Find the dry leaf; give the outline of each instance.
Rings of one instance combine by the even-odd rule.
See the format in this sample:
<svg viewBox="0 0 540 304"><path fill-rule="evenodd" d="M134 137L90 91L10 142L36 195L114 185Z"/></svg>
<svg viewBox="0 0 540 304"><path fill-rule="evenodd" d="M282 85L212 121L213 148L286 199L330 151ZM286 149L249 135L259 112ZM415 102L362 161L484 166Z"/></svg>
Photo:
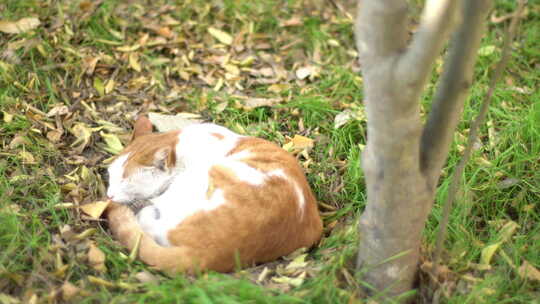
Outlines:
<svg viewBox="0 0 540 304"><path fill-rule="evenodd" d="M294 16L290 19L282 22L280 24L281 27L294 26L299 26L303 24L303 23L302 19L298 16Z"/></svg>
<svg viewBox="0 0 540 304"><path fill-rule="evenodd" d="M52 117L58 115L65 115L70 113L69 108L65 105L59 105L54 107L47 113L47 117Z"/></svg>
<svg viewBox="0 0 540 304"><path fill-rule="evenodd" d="M499 236L501 242L507 242L512 236L515 232L518 227L519 229L519 225L515 222L510 220L502 227L500 231Z"/></svg>
<svg viewBox="0 0 540 304"><path fill-rule="evenodd" d="M312 74L312 69L309 67L302 67L298 69L297 69L295 73L296 77L301 80L305 79L306 78Z"/></svg>
<svg viewBox="0 0 540 304"><path fill-rule="evenodd" d="M135 277L139 282L144 283L155 283L159 282L158 278L152 274L146 271L142 271L135 274Z"/></svg>
<svg viewBox="0 0 540 304"><path fill-rule="evenodd" d="M272 106L277 104L282 101L281 100L280 98L249 98L243 101L242 102L242 108L246 110L250 110L259 107L268 106Z"/></svg>
<svg viewBox="0 0 540 304"><path fill-rule="evenodd" d="M138 72L141 72L142 69L141 66L138 61L138 54L136 53L130 53L128 61L129 61L129 66L134 70Z"/></svg>
<svg viewBox="0 0 540 304"><path fill-rule="evenodd" d="M293 148L300 149L308 149L313 148L314 144L314 140L307 137L299 135L295 135L292 140L293 146Z"/></svg>
<svg viewBox="0 0 540 304"><path fill-rule="evenodd" d="M233 41L233 37L229 34L225 32L215 28L211 27L209 27L208 30L209 33L215 38L222 43L227 45L231 45Z"/></svg>
<svg viewBox="0 0 540 304"><path fill-rule="evenodd" d="M30 152L26 151L21 151L20 153L19 151L19 156L24 164L36 164L36 161L34 157Z"/></svg>
<svg viewBox="0 0 540 304"><path fill-rule="evenodd" d="M99 219L102 214L107 207L110 203L110 201L97 201L97 202L81 205L80 208L84 213L95 219Z"/></svg>
<svg viewBox="0 0 540 304"><path fill-rule="evenodd" d="M80 289L71 283L66 281L62 286L61 288L62 294L62 299L67 302L68 302L75 296L79 293Z"/></svg>
<svg viewBox="0 0 540 304"><path fill-rule="evenodd" d="M90 242L90 248L88 252L88 261L91 267L98 271L102 272L106 270L105 261L106 258L104 253L94 244Z"/></svg>
<svg viewBox="0 0 540 304"><path fill-rule="evenodd" d="M277 277L273 277L272 280L273 281L277 283L286 284L293 285L291 286L297 287L301 285L304 281L306 276L306 272L302 272L299 276L294 278L285 276Z"/></svg>
<svg viewBox="0 0 540 304"><path fill-rule="evenodd" d="M0 31L5 33L12 34L16 34L23 33L38 27L40 23L39 19L35 17L26 17L28 18L23 18L13 22L11 21L0 20Z"/></svg>
<svg viewBox="0 0 540 304"><path fill-rule="evenodd" d="M176 115L165 115L152 112L148 114L148 118L150 121L156 128L160 132L166 132L171 130L175 130L183 128L188 125L202 122L199 115L190 113L179 113Z"/></svg>
<svg viewBox="0 0 540 304"><path fill-rule="evenodd" d="M293 259L293 261L286 266L286 269L296 269L305 267L308 263L305 260L308 254L302 254Z"/></svg>
<svg viewBox="0 0 540 304"><path fill-rule="evenodd" d="M47 132L46 136L51 142L55 143L59 142L63 133L62 131L57 130L53 130L48 132Z"/></svg>
<svg viewBox="0 0 540 304"><path fill-rule="evenodd" d="M540 271L534 266L527 261L525 259L522 264L519 268L518 270L518 274L521 278L533 280L540 281Z"/></svg>
<svg viewBox="0 0 540 304"><path fill-rule="evenodd" d="M106 151L115 155L121 152L124 148L120 140L116 135L112 134L105 133L101 131L100 135L104 140L106 144L106 147L104 148Z"/></svg>
<svg viewBox="0 0 540 304"><path fill-rule="evenodd" d="M14 116L4 111L2 111L3 115L3 118L4 122L8 123L12 122Z"/></svg>
<svg viewBox="0 0 540 304"><path fill-rule="evenodd" d="M348 122L353 119L353 111L349 109L347 109L337 114L334 120L334 129L337 129L344 125Z"/></svg>

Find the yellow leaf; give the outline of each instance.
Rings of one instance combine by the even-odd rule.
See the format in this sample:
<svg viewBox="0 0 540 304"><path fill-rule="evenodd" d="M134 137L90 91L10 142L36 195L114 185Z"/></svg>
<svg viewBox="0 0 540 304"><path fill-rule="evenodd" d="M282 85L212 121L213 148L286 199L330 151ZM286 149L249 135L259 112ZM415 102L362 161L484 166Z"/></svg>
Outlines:
<svg viewBox="0 0 540 304"><path fill-rule="evenodd" d="M3 118L4 122L8 123L12 122L13 118L13 115L8 113L4 111L2 111L3 115Z"/></svg>
<svg viewBox="0 0 540 304"><path fill-rule="evenodd" d="M81 205L80 208L84 213L95 219L99 219L99 218L110 203L109 201L97 201L97 202Z"/></svg>
<svg viewBox="0 0 540 304"><path fill-rule="evenodd" d="M503 242L498 242L487 246L483 249L481 253L480 264L489 265L493 256L498 249L502 243Z"/></svg>
<svg viewBox="0 0 540 304"><path fill-rule="evenodd" d="M139 44L134 44L136 45L128 46L122 46L117 48L118 51L123 52L132 52L140 48L142 46Z"/></svg>
<svg viewBox="0 0 540 304"><path fill-rule="evenodd" d="M104 93L107 94L111 93L114 89L115 85L115 81L111 78L112 79L109 79L105 85L104 89Z"/></svg>
<svg viewBox="0 0 540 304"><path fill-rule="evenodd" d="M515 232L516 230L519 226L516 222L510 220L501 228L499 236L501 242L505 242L509 240Z"/></svg>
<svg viewBox="0 0 540 304"><path fill-rule="evenodd" d="M293 146L294 148L299 149L303 149L312 148L314 145L314 140L307 137L299 135L295 135L293 139L292 138Z"/></svg>
<svg viewBox="0 0 540 304"><path fill-rule="evenodd" d="M120 140L116 135L112 134L108 134L101 131L100 133L101 137L106 141L104 142L108 145L105 148L106 151L112 153L112 154L116 154L120 153L123 149L123 146Z"/></svg>
<svg viewBox="0 0 540 304"><path fill-rule="evenodd" d="M307 264L307 262L305 260L307 256L307 254L302 254L298 256L286 266L286 269L293 269L305 267Z"/></svg>
<svg viewBox="0 0 540 304"><path fill-rule="evenodd" d="M273 277L272 280L273 281L277 283L286 284L292 285L292 286L296 287L300 286L304 282L306 274L306 272L302 272L298 277L294 278L284 276L280 277Z"/></svg>
<svg viewBox="0 0 540 304"><path fill-rule="evenodd" d="M138 55L135 53L131 53L129 56L129 66L133 69L138 72L141 72L142 69L141 66L138 61Z"/></svg>
<svg viewBox="0 0 540 304"><path fill-rule="evenodd" d="M106 270L105 261L106 258L105 255L95 244L91 243L90 248L88 252L88 259L90 266L96 270L101 272Z"/></svg>
<svg viewBox="0 0 540 304"><path fill-rule="evenodd" d="M28 18L23 18L13 22L12 21L0 20L0 31L5 33L12 34L17 34L26 32L35 28L39 26L40 22L38 18L34 17L26 17Z"/></svg>
<svg viewBox="0 0 540 304"><path fill-rule="evenodd" d="M208 32L215 38L222 43L227 45L231 45L233 41L233 37L229 34L216 28L210 27L209 29L208 27Z"/></svg>
<svg viewBox="0 0 540 304"><path fill-rule="evenodd" d="M524 260L521 266L519 267L518 272L519 276L524 279L526 278L532 280L540 281L540 272L535 266L531 265L528 261Z"/></svg>
<svg viewBox="0 0 540 304"><path fill-rule="evenodd" d="M19 151L19 156L25 165L26 164L36 164L35 158L34 157L30 152L26 151L21 151L20 153Z"/></svg>

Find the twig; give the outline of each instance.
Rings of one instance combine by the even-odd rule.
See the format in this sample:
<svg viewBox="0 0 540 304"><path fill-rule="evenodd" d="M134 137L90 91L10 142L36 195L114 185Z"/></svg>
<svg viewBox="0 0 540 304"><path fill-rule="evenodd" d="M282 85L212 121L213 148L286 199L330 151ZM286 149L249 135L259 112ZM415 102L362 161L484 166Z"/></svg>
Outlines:
<svg viewBox="0 0 540 304"><path fill-rule="evenodd" d="M491 79L488 91L482 104L478 115L471 126L467 144L462 157L455 170L449 187L447 199L444 204L442 216L437 235L435 251L433 261L433 277L438 278L438 266L443 247L447 234L447 228L449 220L449 214L457 193L459 186L459 182L463 173L465 166L471 155L472 148L477 139L479 126L484 122L495 87L502 75L510 56L511 43L513 40L517 29L519 17L525 6L526 0L520 0L515 14L513 15L511 23L505 34L502 51L502 56L497 66Z"/></svg>

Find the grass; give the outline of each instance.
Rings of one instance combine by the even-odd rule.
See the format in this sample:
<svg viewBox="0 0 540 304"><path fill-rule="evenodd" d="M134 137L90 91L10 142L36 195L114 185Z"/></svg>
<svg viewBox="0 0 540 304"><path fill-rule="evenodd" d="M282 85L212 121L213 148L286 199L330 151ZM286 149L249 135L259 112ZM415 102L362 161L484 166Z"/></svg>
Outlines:
<svg viewBox="0 0 540 304"><path fill-rule="evenodd" d="M362 83L356 70L351 20L328 2L276 1L154 1L137 1L130 6L115 0L105 0L95 7L91 2L54 1L46 5L41 2L9 0L0 4L3 19L11 20L38 15L42 26L19 35L0 34L0 147L0 303L60 301L72 302L245 303L353 303L361 293L362 280L351 275L357 235L354 224L366 201L360 153L366 139L365 118L354 120L335 130L334 116L346 109L362 112ZM191 277L179 275L170 278L126 257L127 253L111 239L104 222L88 220L78 209L58 207L65 203L88 203L104 197L104 160L111 156L99 132L104 130L126 141L132 115L142 108L163 112L192 111L236 131L266 138L282 144L298 133L316 140L314 149L309 152L308 178L321 202L327 235L318 247L309 253L305 282L297 287L271 279L299 277L300 273L283 273L277 265L269 278L256 283L251 269L228 275L209 273ZM452 212L444 262L452 271L445 286L437 291L445 303L538 303L540 281L521 277L518 268L526 262L540 269L540 211L537 202L540 197L540 92L536 91L540 77L538 56L539 8L531 1L528 17L523 21L504 82L497 88L479 146L465 171L463 193ZM485 94L494 63L499 58L503 24L490 24L481 46L486 50L478 61L474 82L440 186L440 190L425 232L424 252L431 252L450 173L458 161L471 123ZM501 228L512 220L518 225L512 236L504 240L486 268L479 265L483 249L502 240ZM236 49L221 45L207 32L209 25L235 35L244 32ZM283 99L275 107L246 110L236 105L245 98L241 96ZM96 271L86 260L90 241L106 254L107 272ZM319 75L301 81L294 78L294 71L302 66L319 67ZM496 14L505 15L515 6L509 1L497 1ZM136 276L144 270L159 280L159 284L141 283ZM164 40L151 25L167 26L175 36ZM66 281L81 289L73 299L65 295ZM219 61L228 53L232 64L242 70L239 75ZM43 115L63 104L69 112L56 116ZM274 74L267 78L256 73L268 67ZM136 54L141 71L135 70L130 54ZM281 26L297 17L301 26ZM428 88L424 103L428 109L432 90ZM130 52L120 48L142 45ZM253 63L240 64L251 55ZM220 78L225 82L215 91ZM81 129L91 133L84 138ZM56 140L53 131L61 132Z"/></svg>

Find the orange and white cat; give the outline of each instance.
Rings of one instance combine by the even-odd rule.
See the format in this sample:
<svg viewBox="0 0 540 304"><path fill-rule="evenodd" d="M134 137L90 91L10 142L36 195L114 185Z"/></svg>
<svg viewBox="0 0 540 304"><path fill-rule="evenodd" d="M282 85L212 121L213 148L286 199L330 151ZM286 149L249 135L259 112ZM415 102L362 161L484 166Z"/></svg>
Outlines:
<svg viewBox="0 0 540 304"><path fill-rule="evenodd" d="M302 169L295 158L277 145L262 139L240 135L218 125L207 123L190 125L182 129L163 133L152 133L152 125L146 117L140 117L135 124L133 140L109 166L109 186L107 194L112 203L107 214L112 235L131 250L136 246L137 239L141 237L138 254L141 260L161 270L175 272L179 271L212 270L226 272L236 267L271 261L302 247L311 247L321 238L322 225L315 198L309 186ZM151 202L135 215L126 205L142 200Z"/></svg>

